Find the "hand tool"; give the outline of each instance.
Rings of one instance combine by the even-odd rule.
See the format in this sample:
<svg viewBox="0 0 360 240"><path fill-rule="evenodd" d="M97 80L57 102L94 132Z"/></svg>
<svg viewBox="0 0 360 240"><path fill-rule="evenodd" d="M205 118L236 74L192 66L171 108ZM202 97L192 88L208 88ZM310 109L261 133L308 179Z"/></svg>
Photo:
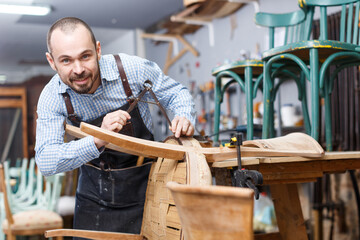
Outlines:
<svg viewBox="0 0 360 240"><path fill-rule="evenodd" d="M159 108L169 124L171 127L171 122L168 116L167 115L166 111L163 107L158 100L156 96L152 90L152 86L153 86L152 82L150 80L146 80L143 85L144 88L137 97L130 99L131 105L130 103L130 107L126 110L129 114L135 107L140 100L141 102L142 97L144 96L146 92L149 92L152 97L155 101L156 102L148 102L146 103L156 104ZM142 101L145 102L147 101Z"/></svg>
<svg viewBox="0 0 360 240"><path fill-rule="evenodd" d="M252 170L242 169L241 160L241 153L242 137L242 133L236 133L236 138L232 138L232 141L235 145L237 149L237 154L238 166L236 170L232 171L232 175L233 185L237 187L243 187L253 189L255 194L255 198L258 199L259 197L259 191L257 187L257 185L261 185L263 182L263 177L261 173L255 170Z"/></svg>

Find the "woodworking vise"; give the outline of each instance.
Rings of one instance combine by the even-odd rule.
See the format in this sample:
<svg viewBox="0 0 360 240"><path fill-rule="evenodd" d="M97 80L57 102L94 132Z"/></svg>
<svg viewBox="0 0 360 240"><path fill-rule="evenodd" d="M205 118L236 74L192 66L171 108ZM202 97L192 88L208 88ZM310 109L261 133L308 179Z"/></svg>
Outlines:
<svg viewBox="0 0 360 240"><path fill-rule="evenodd" d="M255 199L259 199L259 190L256 186L263 184L263 177L261 173L255 170L251 170L243 169L241 163L241 153L242 137L242 133L237 132L235 137L231 138L230 146L235 146L237 149L237 157L238 165L237 169L232 171L232 182L233 186L240 187L244 187L249 188L254 190L255 195Z"/></svg>

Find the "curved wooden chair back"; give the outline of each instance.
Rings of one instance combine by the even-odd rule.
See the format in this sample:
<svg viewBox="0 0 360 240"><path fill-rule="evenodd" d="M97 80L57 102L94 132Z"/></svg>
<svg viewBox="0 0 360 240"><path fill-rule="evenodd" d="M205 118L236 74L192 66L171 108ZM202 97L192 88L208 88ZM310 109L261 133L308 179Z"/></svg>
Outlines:
<svg viewBox="0 0 360 240"><path fill-rule="evenodd" d="M186 158L181 161L164 158L158 158L152 166L150 173L146 195L143 218L143 222L140 234L130 234L110 232L105 232L67 229L46 231L45 237L63 236L84 237L90 239L108 240L121 239L131 239L166 240L183 240L182 228L175 204L172 198L170 191L166 188L166 184L171 181L177 182L182 184L201 185L211 185L211 175L210 170L205 158L204 154L193 152L191 153L186 153ZM181 138L181 144L185 146L192 146L197 148L201 148L199 142L192 138ZM177 140L170 138L164 142L174 144L180 144Z"/></svg>
<svg viewBox="0 0 360 240"><path fill-rule="evenodd" d="M224 240L249 240L253 239L253 217L254 195L253 190L245 188L239 188L220 186L196 186L182 185L174 182L170 182L166 185L171 191L178 211L183 229L185 240L196 240L200 239L215 240L221 239Z"/></svg>

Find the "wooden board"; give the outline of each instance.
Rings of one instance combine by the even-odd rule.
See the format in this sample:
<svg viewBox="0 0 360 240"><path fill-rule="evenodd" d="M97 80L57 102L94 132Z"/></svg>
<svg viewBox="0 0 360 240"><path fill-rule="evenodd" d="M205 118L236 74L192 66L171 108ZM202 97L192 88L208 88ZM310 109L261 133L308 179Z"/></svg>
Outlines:
<svg viewBox="0 0 360 240"><path fill-rule="evenodd" d="M100 128L86 123L81 123L81 131L113 144L117 146L121 152L142 156L146 155L148 156L168 158L176 160L180 160L184 158L186 152L198 152L204 154L208 162L220 161L229 159L236 158L237 154L236 148L221 147L207 148L196 148L157 142L131 137ZM304 149L276 150L268 148L263 148L249 147L241 146L241 157L250 157L289 156L321 157L323 156L324 152L312 149ZM305 135L300 135L306 139L310 136ZM286 137L281 140L286 142ZM303 141L300 137L297 141Z"/></svg>
<svg viewBox="0 0 360 240"><path fill-rule="evenodd" d="M284 163L303 162L308 162L316 160L319 161L344 160L356 159L360 159L360 151L351 151L347 152L325 152L323 156L315 159L313 158L296 156L292 157L248 157L242 158L242 165L245 166L249 165L268 164ZM213 163L211 167L224 168L229 167L233 167L237 166L237 160L235 157L234 159L230 159Z"/></svg>
<svg viewBox="0 0 360 240"><path fill-rule="evenodd" d="M74 137L79 138L83 138L87 136L92 136L80 130L80 128L67 124L65 129L66 133ZM110 143L105 146L105 147L109 149L117 151L122 152L123 149L111 143ZM149 158L156 158L156 157L145 154L145 153L141 155L137 154L137 151L135 154L135 152L133 153L129 151L128 153Z"/></svg>

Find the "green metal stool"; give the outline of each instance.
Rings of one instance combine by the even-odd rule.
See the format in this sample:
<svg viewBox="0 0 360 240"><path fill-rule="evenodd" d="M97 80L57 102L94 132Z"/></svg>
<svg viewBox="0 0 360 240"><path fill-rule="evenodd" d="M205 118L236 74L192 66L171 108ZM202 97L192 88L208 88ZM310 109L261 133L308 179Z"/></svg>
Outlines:
<svg viewBox="0 0 360 240"><path fill-rule="evenodd" d="M215 101L214 124L214 142L218 142L219 138L220 112L221 104L223 101L224 94L231 84L238 83L242 91L245 92L246 100L247 124L247 140L253 139L253 99L256 97L259 86L262 81L263 76L262 72L263 68L263 62L259 60L245 60L243 61L237 61L214 68L212 72L212 75L216 76L215 87ZM225 77L233 78L222 87L222 79Z"/></svg>
<svg viewBox="0 0 360 240"><path fill-rule="evenodd" d="M237 82L246 95L247 121L247 140L253 139L253 100L256 96L257 91L263 79L264 66L263 61L257 60L246 60L244 61L236 61L232 63L223 65L212 70L212 75L216 76L215 91L214 135L215 133L214 142L218 141L219 126L220 118L220 106L223 100L223 96L226 90L232 83ZM297 33L302 29L306 15L304 11L302 9L289 13L277 14L258 12L255 16L255 23L262 26L268 27L269 31L269 49L274 48L275 38L275 29L280 28L285 28L284 45L289 42L296 41L299 37ZM304 76L295 74L288 69L284 69L284 64L271 64L271 70L273 71L272 78L278 77L281 79L278 86L288 79L294 79L299 87L299 99L303 104L304 121L307 129L309 128L305 90L301 86ZM273 122L273 109L272 107L264 118L267 121ZM265 98L266 101L275 99L276 92L278 88L277 86L268 99ZM222 77L228 77L233 78L222 87ZM271 131L269 123L265 126L267 127L266 131ZM264 105L268 104L265 101Z"/></svg>

